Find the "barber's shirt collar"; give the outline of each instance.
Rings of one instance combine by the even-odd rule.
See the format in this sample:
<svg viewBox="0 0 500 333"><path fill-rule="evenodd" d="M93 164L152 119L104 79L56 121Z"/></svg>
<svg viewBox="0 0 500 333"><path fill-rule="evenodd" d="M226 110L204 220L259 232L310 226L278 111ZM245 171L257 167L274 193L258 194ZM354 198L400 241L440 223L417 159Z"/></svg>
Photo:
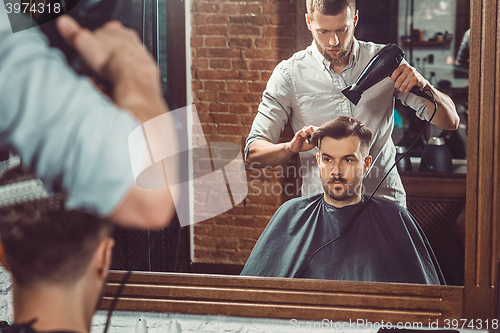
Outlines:
<svg viewBox="0 0 500 333"><path fill-rule="evenodd" d="M355 65L358 58L359 58L359 54L360 50L359 43L355 37L353 37L353 44L350 56L349 63L346 67L346 69L351 67ZM315 40L313 40L311 46L314 58L320 63L324 65L326 69L330 68L330 66L331 62L324 57L319 51L317 46L315 42Z"/></svg>

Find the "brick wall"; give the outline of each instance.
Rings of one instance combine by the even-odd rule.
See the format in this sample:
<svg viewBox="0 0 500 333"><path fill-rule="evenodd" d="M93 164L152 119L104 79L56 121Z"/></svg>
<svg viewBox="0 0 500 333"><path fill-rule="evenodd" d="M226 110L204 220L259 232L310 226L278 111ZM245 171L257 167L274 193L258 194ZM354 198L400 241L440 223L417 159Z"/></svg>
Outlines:
<svg viewBox="0 0 500 333"><path fill-rule="evenodd" d="M274 68L281 60L289 58L296 50L296 1L286 0L237 1L193 0L191 4L191 20L192 28L191 41L193 101L197 108L207 141L218 141L233 142L243 149L266 84ZM256 241L271 217L280 204L295 195L297 187L296 179L283 173L287 164L272 170L252 170L248 167L249 196L240 204L226 213L194 225L194 263L215 263L244 264ZM282 134L282 140L287 140L293 135L290 128ZM297 157L286 163L297 165ZM287 194L280 190L289 184Z"/></svg>

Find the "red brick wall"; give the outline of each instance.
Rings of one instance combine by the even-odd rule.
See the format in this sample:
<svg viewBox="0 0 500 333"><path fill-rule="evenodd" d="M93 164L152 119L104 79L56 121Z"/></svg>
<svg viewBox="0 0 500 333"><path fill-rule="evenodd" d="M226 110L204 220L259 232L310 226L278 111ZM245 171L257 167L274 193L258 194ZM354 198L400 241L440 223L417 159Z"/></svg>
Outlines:
<svg viewBox="0 0 500 333"><path fill-rule="evenodd" d="M193 101L197 108L207 141L232 142L243 148L267 81L274 68L281 60L289 58L295 51L296 17L296 0L239 1L191 0L191 23L192 81ZM200 263L215 263L244 264L260 234L279 205L290 197L278 189L291 182L288 193L296 191L296 179L287 177L277 168L265 172L248 169L249 195L241 204L226 213L206 221L194 225L194 261ZM289 129L281 137L286 140L292 134ZM297 158L286 163L297 164Z"/></svg>

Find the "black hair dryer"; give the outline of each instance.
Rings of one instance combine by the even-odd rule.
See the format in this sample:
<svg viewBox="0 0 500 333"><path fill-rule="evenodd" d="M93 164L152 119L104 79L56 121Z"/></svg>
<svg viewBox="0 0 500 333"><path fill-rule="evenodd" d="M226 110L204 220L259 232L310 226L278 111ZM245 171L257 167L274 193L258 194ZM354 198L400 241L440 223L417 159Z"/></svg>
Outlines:
<svg viewBox="0 0 500 333"><path fill-rule="evenodd" d="M390 77L395 69L399 67L404 56L404 52L395 44L389 44L381 49L370 61L354 84L341 91L353 104L357 105L363 92L387 77ZM414 85L410 92L432 101L432 98L424 92L418 87Z"/></svg>

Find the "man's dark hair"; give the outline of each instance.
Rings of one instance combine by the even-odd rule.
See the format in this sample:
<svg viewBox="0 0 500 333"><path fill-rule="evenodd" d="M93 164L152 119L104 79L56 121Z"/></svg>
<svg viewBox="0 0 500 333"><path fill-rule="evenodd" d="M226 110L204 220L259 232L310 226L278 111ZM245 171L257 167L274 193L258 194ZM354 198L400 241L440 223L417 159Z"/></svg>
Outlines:
<svg viewBox="0 0 500 333"><path fill-rule="evenodd" d="M306 0L307 13L311 16L313 12L317 11L323 15L327 15L334 16L339 14L345 10L348 6L351 10L353 14L356 9L356 5L355 0Z"/></svg>
<svg viewBox="0 0 500 333"><path fill-rule="evenodd" d="M368 155L371 140L372 138L372 134L368 127L363 124L356 118L344 116L340 116L321 125L313 134L311 139L311 143L320 148L321 142L324 137L330 137L337 140L343 139L352 136L357 136L360 140L360 149Z"/></svg>
<svg viewBox="0 0 500 333"><path fill-rule="evenodd" d="M12 192L31 186L35 187L40 186L33 182L40 182L21 168L17 167L5 172L0 178L1 200L4 204L0 206L0 234L3 245L7 263L16 282L21 286L29 286L38 282L61 283L74 281L83 275L100 241L111 234L112 227L108 221L87 213L76 211L69 211L64 208L63 196L58 195L45 197L39 195L37 199L30 198L31 194L18 195ZM17 198L14 202L5 204L5 191L11 197Z"/></svg>

